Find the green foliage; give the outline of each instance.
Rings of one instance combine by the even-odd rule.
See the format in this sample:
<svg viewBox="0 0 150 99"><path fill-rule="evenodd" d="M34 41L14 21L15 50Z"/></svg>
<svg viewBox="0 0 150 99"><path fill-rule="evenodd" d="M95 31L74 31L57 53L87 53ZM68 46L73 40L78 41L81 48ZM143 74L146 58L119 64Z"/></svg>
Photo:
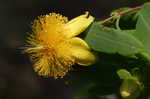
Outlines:
<svg viewBox="0 0 150 99"><path fill-rule="evenodd" d="M145 52L143 52L144 57L145 55L150 61L150 3L145 3L147 4L144 4L142 8L138 13L139 17L136 25L136 33L133 35L138 39L139 39L144 46L145 50Z"/></svg>
<svg viewBox="0 0 150 99"><path fill-rule="evenodd" d="M90 67L76 67L74 72L72 73L78 74L80 78L80 84L83 84L88 86L90 85L86 91L83 90L81 93L84 93L85 96L88 91L88 96L92 95L99 96L104 96L108 95L113 94L117 95L119 98L117 99L147 99L150 95L150 77L149 79L150 71L150 3L145 3L140 10L133 11L124 15L115 18L103 24L100 24L100 22L94 22L86 33L85 39L86 41L94 52L96 52L99 57L99 59L97 63ZM120 13L120 11L123 11L131 8L119 8L111 13L111 15L114 15ZM85 99L83 98L74 98L77 99Z"/></svg>
<svg viewBox="0 0 150 99"><path fill-rule="evenodd" d="M128 71L124 69L121 69L117 71L118 76L119 74L120 79L128 79L132 78L132 74L131 76L130 72L128 72Z"/></svg>
<svg viewBox="0 0 150 99"><path fill-rule="evenodd" d="M94 23L90 29L85 39L89 45L90 45L92 49L93 47L93 50L107 53L118 53L122 55L126 55L131 56L140 52L143 50L143 46L139 40L138 40L133 36L129 34L124 31L119 30L110 28L106 28L106 29L99 24L98 23Z"/></svg>

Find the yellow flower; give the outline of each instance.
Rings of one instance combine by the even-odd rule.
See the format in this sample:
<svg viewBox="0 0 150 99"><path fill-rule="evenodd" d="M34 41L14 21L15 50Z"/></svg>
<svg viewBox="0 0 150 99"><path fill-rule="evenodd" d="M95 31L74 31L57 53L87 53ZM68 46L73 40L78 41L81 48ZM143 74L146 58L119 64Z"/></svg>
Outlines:
<svg viewBox="0 0 150 99"><path fill-rule="evenodd" d="M31 58L34 64L34 70L40 75L46 77L63 78L61 77L65 76L68 71L72 70L72 65L76 64L76 63L80 65L86 66L90 65L94 63L96 58L95 58L94 54L90 52L90 49L86 42L78 37L75 37L85 30L93 21L95 19L87 13L85 14L77 17L69 21L68 21L67 17L65 17L59 14L53 13L49 13L51 14L41 16L36 20L34 20L32 27L32 31L33 31L31 35L28 39L27 41L29 47L24 51L31 54Z"/></svg>

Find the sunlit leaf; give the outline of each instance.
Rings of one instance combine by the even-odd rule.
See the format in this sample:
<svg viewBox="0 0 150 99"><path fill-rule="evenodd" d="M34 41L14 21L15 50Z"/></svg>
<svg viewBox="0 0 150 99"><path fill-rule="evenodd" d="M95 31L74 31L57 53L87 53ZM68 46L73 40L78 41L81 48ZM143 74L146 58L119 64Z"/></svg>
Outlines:
<svg viewBox="0 0 150 99"><path fill-rule="evenodd" d="M133 55L140 52L143 48L143 46L139 40L138 40L133 36L128 33L127 33L124 31L112 29L108 29L103 27L98 23L94 23L90 29L85 39L89 45L90 45L93 50L101 52L110 53L118 53L122 55L128 56Z"/></svg>
<svg viewBox="0 0 150 99"><path fill-rule="evenodd" d="M148 58L150 61L150 3L145 3L141 10L140 10L138 14L139 14L139 16L136 27L136 32L138 32L133 35L140 40L143 44L145 48L146 51L142 53L142 54Z"/></svg>
<svg viewBox="0 0 150 99"><path fill-rule="evenodd" d="M117 71L117 73L121 80L122 79L128 79L132 78L132 75L129 73L131 72L129 72L125 69L121 69Z"/></svg>

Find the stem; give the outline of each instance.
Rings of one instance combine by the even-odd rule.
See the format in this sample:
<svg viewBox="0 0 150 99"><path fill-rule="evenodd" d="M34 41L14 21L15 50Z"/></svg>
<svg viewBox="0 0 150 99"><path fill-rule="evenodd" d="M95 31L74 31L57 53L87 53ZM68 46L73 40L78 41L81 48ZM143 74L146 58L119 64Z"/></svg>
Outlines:
<svg viewBox="0 0 150 99"><path fill-rule="evenodd" d="M141 9L141 7L139 6L137 7L131 8L120 12L117 14L115 14L115 15L108 18L100 22L102 24L103 24L119 16L121 17L123 15L127 13Z"/></svg>
<svg viewBox="0 0 150 99"><path fill-rule="evenodd" d="M121 30L119 25L120 17L121 19L120 15L118 19L117 17L116 24L116 28L119 30Z"/></svg>

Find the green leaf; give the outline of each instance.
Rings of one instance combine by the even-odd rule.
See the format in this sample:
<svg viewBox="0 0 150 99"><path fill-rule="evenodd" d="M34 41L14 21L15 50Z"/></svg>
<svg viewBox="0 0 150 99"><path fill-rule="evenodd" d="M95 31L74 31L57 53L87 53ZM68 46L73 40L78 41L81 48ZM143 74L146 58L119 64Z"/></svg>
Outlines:
<svg viewBox="0 0 150 99"><path fill-rule="evenodd" d="M117 73L121 80L122 79L128 79L132 78L132 74L131 76L130 72L128 72L128 71L124 69L121 69L117 71Z"/></svg>
<svg viewBox="0 0 150 99"><path fill-rule="evenodd" d="M106 27L106 29L99 24L97 23L93 23L93 24L88 33L85 39L88 44L90 45L93 50L101 52L110 53L118 53L122 55L128 56L132 55L131 56L135 54L140 52L142 50L143 46L135 37L129 34L124 31L112 29L107 29Z"/></svg>
<svg viewBox="0 0 150 99"><path fill-rule="evenodd" d="M129 34L134 35L136 32L136 30L122 30Z"/></svg>
<svg viewBox="0 0 150 99"><path fill-rule="evenodd" d="M150 3L145 3L142 8L139 12L138 15L139 13L139 17L137 22L136 29L136 30L138 32L133 35L142 42L144 46L146 51L142 53L142 54L150 60Z"/></svg>

